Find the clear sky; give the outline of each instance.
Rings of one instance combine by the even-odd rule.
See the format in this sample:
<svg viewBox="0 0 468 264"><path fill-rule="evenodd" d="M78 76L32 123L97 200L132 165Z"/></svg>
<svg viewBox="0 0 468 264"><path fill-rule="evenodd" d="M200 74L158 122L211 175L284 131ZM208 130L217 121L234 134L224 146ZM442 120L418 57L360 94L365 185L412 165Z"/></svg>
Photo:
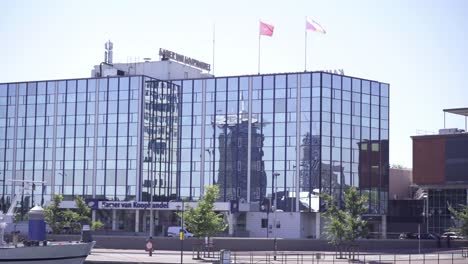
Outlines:
<svg viewBox="0 0 468 264"><path fill-rule="evenodd" d="M110 38L114 43L114 62L125 62L148 57L156 59L159 48L165 48L212 64L213 24L216 29L215 62L214 69L217 76L257 73L258 35L258 20L262 19L276 27L272 38L262 38L262 73L304 71L304 38L305 16L309 16L321 24L327 31L326 35L308 32L308 70L317 70L341 68L349 75L390 83L390 163L412 167L412 143L410 137L420 130L434 132L443 127L443 108L468 107L468 78L467 69L468 47L468 0L440 0L336 1L332 0L322 1L309 0L301 1L256 1L252 0L210 1L201 0L193 1L82 1L22 1L0 0L0 82L89 77L92 66L103 61L104 43ZM465 128L464 117L447 116L447 127Z"/></svg>

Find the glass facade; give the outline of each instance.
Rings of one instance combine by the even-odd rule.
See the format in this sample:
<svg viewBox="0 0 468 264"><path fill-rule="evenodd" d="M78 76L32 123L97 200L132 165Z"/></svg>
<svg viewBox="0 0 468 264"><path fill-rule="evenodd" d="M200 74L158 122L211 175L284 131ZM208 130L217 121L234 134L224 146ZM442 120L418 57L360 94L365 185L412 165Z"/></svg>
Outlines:
<svg viewBox="0 0 468 264"><path fill-rule="evenodd" d="M389 84L318 72L201 79L174 82L181 88L180 148L181 195L196 200L203 191L203 186L214 183L220 185L221 201L236 200L261 203L270 197L277 197L278 208L286 211L309 210L320 210L311 200L316 193L328 193L343 201L343 190L349 186L357 186L369 199L369 214L385 214L388 197Z"/></svg>
<svg viewBox="0 0 468 264"><path fill-rule="evenodd" d="M13 185L5 179L30 179L47 181L46 189L38 186L32 195L24 200L30 205L50 200L52 192L62 194L70 201L74 195L112 200L141 200L166 201L187 197L191 200L199 199L206 186L216 184L220 185L221 201L235 200L259 203L276 196L278 208L287 211L317 211L321 207L313 202L316 193L328 193L343 201L343 190L349 186L357 186L369 199L369 214L381 214L386 212L388 192L389 84L320 72L284 74L225 77L165 82L142 76L0 84L0 174L3 207L8 204Z"/></svg>
<svg viewBox="0 0 468 264"><path fill-rule="evenodd" d="M428 196L427 200L424 200L425 205L422 215L427 226L427 232L442 234L445 232L450 231L450 228L461 225L456 218L453 217L448 208L451 206L458 210L462 209L461 205L467 204L468 198L467 189L428 189Z"/></svg>
<svg viewBox="0 0 468 264"><path fill-rule="evenodd" d="M0 177L2 181L2 209L8 206L14 183L9 179L46 181L46 186L37 186L30 196L26 196L24 202L29 205L40 204L50 200L52 192L64 195L65 200L71 200L75 195L113 200L131 200L135 198L139 189L137 178L137 169L139 118L142 77L124 77L120 78L86 79L0 84Z"/></svg>

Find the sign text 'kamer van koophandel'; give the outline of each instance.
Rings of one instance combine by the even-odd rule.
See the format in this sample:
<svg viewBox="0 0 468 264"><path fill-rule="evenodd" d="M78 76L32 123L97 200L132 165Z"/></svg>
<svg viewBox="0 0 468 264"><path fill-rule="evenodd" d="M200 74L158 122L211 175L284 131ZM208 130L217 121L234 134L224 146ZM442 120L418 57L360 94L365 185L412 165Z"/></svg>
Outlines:
<svg viewBox="0 0 468 264"><path fill-rule="evenodd" d="M160 48L159 51L159 55L163 57L164 58L170 59L189 65L208 71L212 70L211 69L211 65L207 63L191 58L181 54L176 53L172 51L167 50Z"/></svg>

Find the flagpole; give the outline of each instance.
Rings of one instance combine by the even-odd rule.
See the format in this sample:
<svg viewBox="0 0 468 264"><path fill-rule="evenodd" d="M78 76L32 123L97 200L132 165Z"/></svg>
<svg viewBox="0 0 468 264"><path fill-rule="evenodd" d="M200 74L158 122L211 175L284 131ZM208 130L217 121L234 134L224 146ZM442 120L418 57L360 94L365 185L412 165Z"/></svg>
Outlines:
<svg viewBox="0 0 468 264"><path fill-rule="evenodd" d="M307 69L307 27L306 25L305 32L305 68L304 70L306 73Z"/></svg>
<svg viewBox="0 0 468 264"><path fill-rule="evenodd" d="M215 74L214 68L215 62L215 21L213 24L213 43L212 60L212 73L214 77Z"/></svg>
<svg viewBox="0 0 468 264"><path fill-rule="evenodd" d="M258 74L260 74L260 43L261 39L260 28L259 30L259 39L258 44L259 42L258 49Z"/></svg>

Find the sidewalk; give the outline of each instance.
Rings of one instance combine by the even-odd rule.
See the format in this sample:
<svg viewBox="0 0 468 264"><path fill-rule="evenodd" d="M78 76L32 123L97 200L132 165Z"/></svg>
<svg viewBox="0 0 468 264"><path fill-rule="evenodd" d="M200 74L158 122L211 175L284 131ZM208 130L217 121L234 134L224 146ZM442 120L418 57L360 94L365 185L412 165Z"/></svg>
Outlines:
<svg viewBox="0 0 468 264"><path fill-rule="evenodd" d="M180 251L163 251L159 250L155 251L151 257L147 253L141 250L104 249L100 248L92 249L92 254L87 257L85 264L117 264L128 263L132 264L143 263L180 263ZM274 262L272 252L260 251L254 252L231 252L231 263L270 263L274 264L285 263L324 263L349 263L347 259L337 259L333 252L313 252L309 251L287 252L278 252L277 260ZM464 264L468 263L468 258L462 258L461 250L454 250L437 253L415 254L372 253L362 253L357 257L359 261L353 263L386 263L384 264L396 263L433 264L431 263L448 264ZM192 260L192 251L184 251L183 262L191 264L198 263L212 263L218 260L214 258L202 260ZM317 253L321 255L317 261Z"/></svg>
<svg viewBox="0 0 468 264"><path fill-rule="evenodd" d="M98 248L92 250L91 254L86 259L85 264L109 264L120 263L118 264L127 263L131 264L142 263L180 263L180 251L160 251L158 250L154 251L152 256L150 257L148 253L143 250L134 250L112 249L106 249ZM183 263L187 263L191 264L196 263L210 263L213 261L192 260L192 252L185 251L183 258Z"/></svg>

